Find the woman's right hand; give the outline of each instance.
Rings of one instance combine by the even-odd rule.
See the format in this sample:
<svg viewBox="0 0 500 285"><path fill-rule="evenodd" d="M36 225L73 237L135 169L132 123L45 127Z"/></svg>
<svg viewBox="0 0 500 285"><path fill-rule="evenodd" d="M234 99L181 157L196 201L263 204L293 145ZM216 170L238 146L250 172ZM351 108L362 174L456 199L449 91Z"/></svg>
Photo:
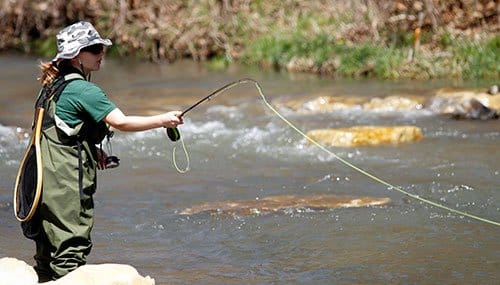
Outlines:
<svg viewBox="0 0 500 285"><path fill-rule="evenodd" d="M164 127L171 128L175 128L179 125L183 124L183 119L181 116L182 112L180 111L172 111L162 114L162 123Z"/></svg>

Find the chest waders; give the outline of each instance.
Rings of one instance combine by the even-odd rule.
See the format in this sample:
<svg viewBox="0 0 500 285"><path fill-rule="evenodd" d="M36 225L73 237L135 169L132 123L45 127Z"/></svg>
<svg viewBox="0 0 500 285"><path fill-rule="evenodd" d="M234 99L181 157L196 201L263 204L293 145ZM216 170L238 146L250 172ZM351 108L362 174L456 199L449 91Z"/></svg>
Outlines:
<svg viewBox="0 0 500 285"><path fill-rule="evenodd" d="M90 234L93 225L94 207L92 196L96 189L97 145L108 134L109 130L104 122L95 123L87 114L82 114L82 122L74 127L70 127L56 115L57 102L65 87L73 80L85 80L80 74L73 73L55 78L54 82L43 88L38 97L36 104L36 112L32 141L22 161L16 182L14 204L16 217L20 220L24 235L29 238L35 240L37 251L35 257L37 263L35 267L40 279L49 280L61 277L85 263L86 257L90 252L92 246Z"/></svg>

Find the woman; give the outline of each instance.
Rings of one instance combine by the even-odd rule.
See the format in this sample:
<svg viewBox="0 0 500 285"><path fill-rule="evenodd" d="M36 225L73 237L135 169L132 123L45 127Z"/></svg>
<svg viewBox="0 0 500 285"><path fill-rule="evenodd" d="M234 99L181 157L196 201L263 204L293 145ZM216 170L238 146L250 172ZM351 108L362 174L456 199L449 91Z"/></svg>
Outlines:
<svg viewBox="0 0 500 285"><path fill-rule="evenodd" d="M112 44L110 40L102 38L89 22L80 22L62 29L57 36L58 53L51 63L41 63L42 75L40 79L43 87L37 101L37 107L45 108L44 124L42 132L41 147L43 166L43 191L36 218L42 224L39 233L31 237L36 241L35 269L41 282L57 279L84 264L92 245L90 234L93 224L93 203L92 196L96 188L96 168L105 168L106 156L97 146L109 133L108 125L122 131L141 131L161 127L174 128L183 123L180 111L174 111L154 116L127 116L108 99L103 91L96 85L88 81L91 72L99 70L104 56L104 47Z"/></svg>

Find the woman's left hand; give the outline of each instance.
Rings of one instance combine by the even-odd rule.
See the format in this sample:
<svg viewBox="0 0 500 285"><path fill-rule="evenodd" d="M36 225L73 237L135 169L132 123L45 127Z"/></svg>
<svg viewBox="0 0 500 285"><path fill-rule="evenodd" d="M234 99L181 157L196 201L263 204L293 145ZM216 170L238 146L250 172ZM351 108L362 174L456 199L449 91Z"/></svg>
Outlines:
<svg viewBox="0 0 500 285"><path fill-rule="evenodd" d="M106 168L106 160L108 156L102 149L97 149L97 168L100 170L102 170Z"/></svg>

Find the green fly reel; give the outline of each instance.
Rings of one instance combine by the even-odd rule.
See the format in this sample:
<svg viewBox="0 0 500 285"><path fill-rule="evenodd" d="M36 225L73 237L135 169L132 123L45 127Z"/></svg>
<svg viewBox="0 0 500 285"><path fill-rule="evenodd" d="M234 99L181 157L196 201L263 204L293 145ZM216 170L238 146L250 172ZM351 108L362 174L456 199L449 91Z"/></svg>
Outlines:
<svg viewBox="0 0 500 285"><path fill-rule="evenodd" d="M180 139L180 133L177 128L167 128L167 134L171 141L176 141Z"/></svg>

